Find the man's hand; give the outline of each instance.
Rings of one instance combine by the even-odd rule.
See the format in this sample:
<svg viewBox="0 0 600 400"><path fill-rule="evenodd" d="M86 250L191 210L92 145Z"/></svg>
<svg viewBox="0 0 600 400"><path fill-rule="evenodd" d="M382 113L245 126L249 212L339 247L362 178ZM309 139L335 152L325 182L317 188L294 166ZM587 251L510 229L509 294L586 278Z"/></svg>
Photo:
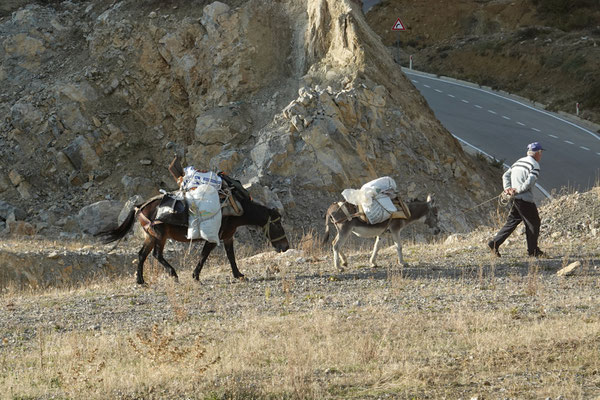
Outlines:
<svg viewBox="0 0 600 400"><path fill-rule="evenodd" d="M504 190L504 194L505 193L510 196L514 196L517 192L518 191L514 188L508 188Z"/></svg>

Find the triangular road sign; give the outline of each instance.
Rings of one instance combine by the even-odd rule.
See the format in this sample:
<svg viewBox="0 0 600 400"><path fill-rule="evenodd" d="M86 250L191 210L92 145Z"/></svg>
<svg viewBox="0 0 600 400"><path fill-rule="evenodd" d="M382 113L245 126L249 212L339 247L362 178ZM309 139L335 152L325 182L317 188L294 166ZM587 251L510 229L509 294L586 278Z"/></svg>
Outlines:
<svg viewBox="0 0 600 400"><path fill-rule="evenodd" d="M397 31L404 31L406 30L405 26L400 19L401 18L398 18L393 27L392 30Z"/></svg>

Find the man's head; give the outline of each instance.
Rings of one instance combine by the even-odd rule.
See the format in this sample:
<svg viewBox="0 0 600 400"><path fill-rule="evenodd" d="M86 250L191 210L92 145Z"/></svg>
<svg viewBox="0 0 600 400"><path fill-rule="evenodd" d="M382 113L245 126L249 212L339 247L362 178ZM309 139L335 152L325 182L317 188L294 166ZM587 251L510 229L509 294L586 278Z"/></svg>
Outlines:
<svg viewBox="0 0 600 400"><path fill-rule="evenodd" d="M527 147L527 155L533 157L536 161L540 161L542 155L542 151L544 150L539 142L532 142L534 143L530 143Z"/></svg>

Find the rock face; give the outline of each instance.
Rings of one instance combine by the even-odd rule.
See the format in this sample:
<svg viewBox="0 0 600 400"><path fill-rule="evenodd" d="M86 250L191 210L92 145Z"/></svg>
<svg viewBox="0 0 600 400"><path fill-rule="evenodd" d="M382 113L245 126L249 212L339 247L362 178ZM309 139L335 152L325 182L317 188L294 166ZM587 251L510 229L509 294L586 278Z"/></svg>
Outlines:
<svg viewBox="0 0 600 400"><path fill-rule="evenodd" d="M138 193L145 198L176 186L166 168L176 153L198 168L221 170L258 189L271 205L285 208L286 224L300 230L317 227L322 230L324 212L331 201L341 199L340 192L386 174L394 178L406 199L436 193L444 227L450 231L463 230L481 222L481 217L461 214L461 210L487 199L499 188L499 170L462 152L459 144L440 124L366 22L358 2L347 0L236 0L221 2L175 0L166 5L125 0L116 2L107 0L45 5L29 4L0 19L0 81L5 89L0 98L0 109L7 118L0 123L0 191L7 202L27 208L32 222L49 212L58 220L78 213L84 206L104 200L124 202Z"/></svg>

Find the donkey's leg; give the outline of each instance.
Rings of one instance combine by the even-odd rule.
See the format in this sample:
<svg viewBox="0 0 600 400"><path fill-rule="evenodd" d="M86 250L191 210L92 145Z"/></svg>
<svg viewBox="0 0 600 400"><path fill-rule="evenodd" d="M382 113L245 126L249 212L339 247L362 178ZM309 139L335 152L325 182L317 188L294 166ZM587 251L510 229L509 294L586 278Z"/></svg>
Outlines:
<svg viewBox="0 0 600 400"><path fill-rule="evenodd" d="M402 248L402 244L400 238L400 230L399 230L395 232L392 232L392 237L395 243L397 248L398 260L400 266L403 267L409 266L403 261Z"/></svg>
<svg viewBox="0 0 600 400"><path fill-rule="evenodd" d="M231 266L232 271L234 278L238 279L242 279L245 277L244 276L239 270L236 263L233 242L233 238L231 238L223 241L227 256Z"/></svg>
<svg viewBox="0 0 600 400"><path fill-rule="evenodd" d="M347 225L343 225L341 229L338 230L338 233L332 244L334 256L334 265L337 270L341 272L345 270L341 267L347 266L347 259L345 255L341 250L341 248L348 238L352 228ZM338 260L338 256L341 261L341 266L339 265Z"/></svg>
<svg viewBox="0 0 600 400"><path fill-rule="evenodd" d="M375 241L371 257L370 258L370 264L372 268L377 267L376 260L377 255L380 248L381 241L381 237L379 236L377 236Z"/></svg>
<svg viewBox="0 0 600 400"><path fill-rule="evenodd" d="M201 258L199 262L195 268L193 272L193 279L198 280L199 280L199 275L207 259L212 251L216 246L216 243L209 242L207 241L204 245L201 254Z"/></svg>
<svg viewBox="0 0 600 400"><path fill-rule="evenodd" d="M156 240L153 255L163 266L169 275L174 278L177 283L178 281L178 276L175 270L166 260L163 255L164 246L166 241L166 237L164 236Z"/></svg>
<svg viewBox="0 0 600 400"><path fill-rule="evenodd" d="M141 285L145 284L143 276L143 266L146 259L148 255L153 248L155 244L155 239L146 233L145 239L143 245L138 254L138 266L136 274L136 283Z"/></svg>
<svg viewBox="0 0 600 400"><path fill-rule="evenodd" d="M336 236L332 242L333 258L334 263L334 267L339 270L340 269L339 264L339 253L338 249L336 245L339 240L340 232L339 234L339 230L336 235Z"/></svg>

